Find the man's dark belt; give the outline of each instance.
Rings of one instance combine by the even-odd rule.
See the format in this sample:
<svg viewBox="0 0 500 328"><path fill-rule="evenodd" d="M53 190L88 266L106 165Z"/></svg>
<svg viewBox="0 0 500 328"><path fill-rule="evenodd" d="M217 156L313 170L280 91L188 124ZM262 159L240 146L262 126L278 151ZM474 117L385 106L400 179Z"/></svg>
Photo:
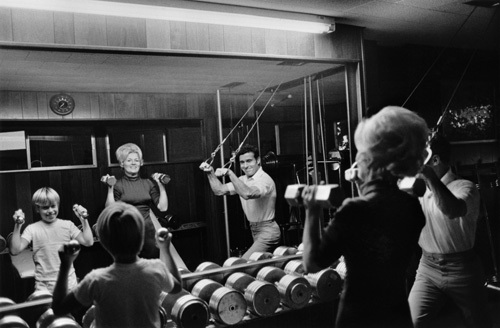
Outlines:
<svg viewBox="0 0 500 328"><path fill-rule="evenodd" d="M270 223L275 222L275 219L273 219L269 220L256 222L249 221L250 225L256 225L266 223Z"/></svg>
<svg viewBox="0 0 500 328"><path fill-rule="evenodd" d="M473 249L471 249L466 251L454 253L441 254L439 253L431 253L427 252L424 250L422 250L423 255L429 258L431 258L435 260L444 260L448 261L459 260L472 257L476 255Z"/></svg>

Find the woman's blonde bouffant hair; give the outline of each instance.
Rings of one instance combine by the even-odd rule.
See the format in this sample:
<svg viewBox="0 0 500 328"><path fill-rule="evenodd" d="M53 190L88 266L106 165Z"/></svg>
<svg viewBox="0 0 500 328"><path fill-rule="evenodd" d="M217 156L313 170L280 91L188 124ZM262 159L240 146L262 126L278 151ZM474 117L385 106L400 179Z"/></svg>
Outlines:
<svg viewBox="0 0 500 328"><path fill-rule="evenodd" d="M133 153L137 153L142 162L142 151L139 146L133 143L127 143L122 145L116 150L115 154L118 161L120 163L124 162L129 154Z"/></svg>
<svg viewBox="0 0 500 328"><path fill-rule="evenodd" d="M358 152L356 157L360 168L375 172L381 172L385 171L389 172L396 177L413 176L417 174L421 168L427 154L426 149L429 132L428 127L424 119L417 114L405 108L394 106L389 106L384 108L379 112L372 116L360 122L355 132L354 139L356 147Z"/></svg>

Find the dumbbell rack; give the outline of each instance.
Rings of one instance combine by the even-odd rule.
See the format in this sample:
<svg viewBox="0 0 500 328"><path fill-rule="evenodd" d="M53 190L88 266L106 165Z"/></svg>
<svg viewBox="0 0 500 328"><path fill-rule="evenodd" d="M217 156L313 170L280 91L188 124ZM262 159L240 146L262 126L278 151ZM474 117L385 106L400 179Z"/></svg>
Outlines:
<svg viewBox="0 0 500 328"><path fill-rule="evenodd" d="M11 314L16 315L24 319L27 323L31 325L35 323L38 319L37 315L34 316L35 313L38 314L45 312L45 310L51 306L52 298L48 299L43 299L28 301L21 303L10 305L0 307L0 318Z"/></svg>
<svg viewBox="0 0 500 328"><path fill-rule="evenodd" d="M238 272L243 272L249 270L257 270L260 268L267 266L275 266L293 260L297 259L301 259L302 255L297 254L295 255L290 255L250 262L242 264L238 264L230 266L190 273L186 273L182 274L183 286L185 289L187 285L192 285L196 281L201 279L219 275L224 280L233 273Z"/></svg>
<svg viewBox="0 0 500 328"><path fill-rule="evenodd" d="M201 279L217 276L224 282L231 274L238 272L245 272L252 271L256 272L263 267L270 266L282 267L291 260L301 259L302 255L297 254L293 255L278 256L271 258L223 267L196 272L182 273L183 287L187 289ZM321 309L313 316L323 315L326 310L328 310L327 318L335 311L331 310L338 300L325 302L317 299L311 298L310 302L304 309L298 310L289 309L285 307L279 307L273 316L265 317L258 317L250 315L246 315L242 321L236 325L241 326L262 326L263 320L271 321L276 320L283 321L284 316L291 315L306 311L308 314L314 308ZM43 300L32 301L1 307L0 308L0 317L10 314L15 314L21 317L37 308L49 307L51 303L51 299L41 299ZM219 327L224 326L219 323L210 321L208 327ZM176 327L175 323L169 321L166 326L169 327ZM292 322L296 319L288 319ZM304 313L299 316L304 316Z"/></svg>
<svg viewBox="0 0 500 328"><path fill-rule="evenodd" d="M311 320L328 324L333 324L334 313L336 312L336 305L339 299L324 301L311 297L309 302L303 309L291 309L281 305L272 316L258 317L247 313L243 320L235 325L241 327L256 327L260 328L263 326L281 326L285 321L290 323L295 328L298 320L304 321L307 316ZM195 272L182 274L183 284L183 288L188 289L198 281L205 278L223 281L224 283L231 274L238 272L247 272L251 271L255 273L267 266L274 266L282 268L290 261L303 259L301 254L277 256L271 258L223 267ZM214 328L228 326L217 322L210 321L206 328ZM171 323L171 325L167 325L168 328L176 327L175 323ZM302 326L306 326L309 322L306 321Z"/></svg>

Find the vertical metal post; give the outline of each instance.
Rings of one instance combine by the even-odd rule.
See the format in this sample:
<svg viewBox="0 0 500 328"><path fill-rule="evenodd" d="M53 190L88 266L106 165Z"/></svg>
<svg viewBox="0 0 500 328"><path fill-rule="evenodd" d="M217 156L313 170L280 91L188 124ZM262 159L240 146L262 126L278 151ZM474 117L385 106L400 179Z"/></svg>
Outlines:
<svg viewBox="0 0 500 328"><path fill-rule="evenodd" d="M308 166L308 158L309 154L308 147L308 123L307 92L307 80L308 79L304 78L304 128L305 134L304 132L305 140L305 168L306 184L309 185L310 183L309 179Z"/></svg>
<svg viewBox="0 0 500 328"><path fill-rule="evenodd" d="M25 141L26 149L27 157L26 155L27 161L27 168L30 169L32 168L31 163L32 163L31 154L29 138L29 137L30 136L25 134ZM109 154L109 151L108 152Z"/></svg>
<svg viewBox="0 0 500 328"><path fill-rule="evenodd" d="M316 130L315 125L316 123L314 115L313 101L312 80L311 76L309 76L309 96L310 106L309 110L310 114L311 132L311 150L312 154L313 172L313 184L318 186L318 168L317 161L316 138ZM320 211L320 215L319 218L320 222L319 227L319 234L321 237L323 233L324 221L324 216L323 211Z"/></svg>
<svg viewBox="0 0 500 328"><path fill-rule="evenodd" d="M262 161L262 153L261 149L260 132L260 121L257 121L256 129L257 135L257 144L258 150ZM259 111L255 111L256 115L256 120L259 116Z"/></svg>
<svg viewBox="0 0 500 328"><path fill-rule="evenodd" d="M279 124L275 124L274 128L276 144L276 155L281 155L281 146L280 135L280 131Z"/></svg>
<svg viewBox="0 0 500 328"><path fill-rule="evenodd" d="M318 115L320 131L321 143L323 155L323 160L325 176L325 183L328 184L329 182L327 158L325 142L324 129L323 122L321 101L320 94L319 82L320 81L316 80L317 93L318 101Z"/></svg>
<svg viewBox="0 0 500 328"><path fill-rule="evenodd" d="M317 171L318 173L317 163L316 140L315 136L316 136L313 104L312 93L312 79L310 75L309 78L309 100L310 104L309 108L311 129L311 144L312 160L314 172L313 177L313 184L316 185L318 184L318 178Z"/></svg>
<svg viewBox="0 0 500 328"><path fill-rule="evenodd" d="M230 257L230 243L229 230L228 215L227 200L227 196L223 196L223 205L224 219L225 225L226 239L227 257ZM220 94L220 90L217 90L217 108L218 116L219 138L219 143L223 143L222 142L224 138L223 135L222 116L221 103ZM221 167L223 167L225 163L224 162L224 149L223 145L220 149L220 155ZM225 183L225 178L223 178L223 183Z"/></svg>

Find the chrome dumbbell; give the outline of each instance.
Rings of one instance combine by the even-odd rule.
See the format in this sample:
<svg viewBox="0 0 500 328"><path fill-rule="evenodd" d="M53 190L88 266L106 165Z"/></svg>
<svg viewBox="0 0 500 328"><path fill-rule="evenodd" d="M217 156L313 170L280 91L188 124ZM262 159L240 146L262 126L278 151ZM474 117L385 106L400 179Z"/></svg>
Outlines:
<svg viewBox="0 0 500 328"><path fill-rule="evenodd" d="M22 209L17 209L14 214L15 222L17 224L24 224L25 220L25 215Z"/></svg>
<svg viewBox="0 0 500 328"><path fill-rule="evenodd" d="M341 189L338 184L330 184L326 185L316 185L315 200L322 208L329 208L339 206L344 198L343 193ZM302 192L306 185L300 184L296 184L292 185L288 185L285 194L285 198L290 205L295 207L304 205L303 204Z"/></svg>
<svg viewBox="0 0 500 328"><path fill-rule="evenodd" d="M84 218L86 218L88 217L88 213L87 209L80 205L76 204L74 204L73 207L74 213Z"/></svg>
<svg viewBox="0 0 500 328"><path fill-rule="evenodd" d="M152 178L154 179L156 176L160 182L165 185L169 183L171 179L169 175L162 173L155 173L151 175L151 179Z"/></svg>
<svg viewBox="0 0 500 328"><path fill-rule="evenodd" d="M400 179L398 182L398 186L400 190L407 192L407 193L416 197L422 197L425 193L426 189L426 185L424 180L419 178L413 177L407 177Z"/></svg>
<svg viewBox="0 0 500 328"><path fill-rule="evenodd" d="M169 232L168 229L164 228L160 228L159 230L158 228L157 235L158 233L158 238L160 241L164 241L168 236Z"/></svg>
<svg viewBox="0 0 500 328"><path fill-rule="evenodd" d="M82 248L77 240L72 240L70 241L64 245L64 252L66 253L73 254L77 252Z"/></svg>
<svg viewBox="0 0 500 328"><path fill-rule="evenodd" d="M110 186L110 187L115 185L117 180L115 176L106 175L101 178L101 182L105 183L106 185Z"/></svg>
<svg viewBox="0 0 500 328"><path fill-rule="evenodd" d="M304 188L307 185L303 184L294 184L292 185L288 185L286 189L284 197L291 207L292 206L297 207L303 205L302 192Z"/></svg>

